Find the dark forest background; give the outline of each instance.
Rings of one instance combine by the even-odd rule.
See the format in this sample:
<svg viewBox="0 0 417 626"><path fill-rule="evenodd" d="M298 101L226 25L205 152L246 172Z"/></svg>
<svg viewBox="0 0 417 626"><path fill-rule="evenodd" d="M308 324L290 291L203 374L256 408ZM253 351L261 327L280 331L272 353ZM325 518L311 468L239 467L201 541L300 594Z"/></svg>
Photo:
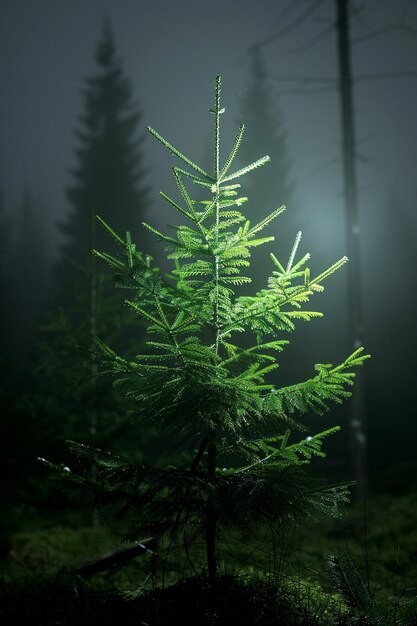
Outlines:
<svg viewBox="0 0 417 626"><path fill-rule="evenodd" d="M89 254L92 247L111 252L113 244L100 230L93 216L98 213L120 234L130 229L134 240L163 264L163 248L139 226L145 220L160 226L171 219L157 192L172 190L169 155L161 155L144 134L148 122L204 166L211 161L209 109L215 73L222 74L227 115L224 143L229 144L239 121L246 123L247 131L241 153L242 165L268 153L272 163L249 176L245 191L255 220L284 203L288 211L276 222L274 253L287 258L297 231L303 230L302 251L312 253L312 266L318 271L347 253L341 158L341 130L334 2L175 2L160 2L157 9L144 2L37 3L2 0L1 11L0 201L1 377L1 480L7 502L31 500L26 480L38 473L37 456L66 462L65 439L88 441L145 459L157 458L159 441L154 433L142 432L126 418L126 407L106 379L95 380L97 364L91 351L91 336L96 334L124 354L138 353L143 340L142 328L121 305L123 295L113 289L111 275ZM417 262L416 106L417 102L417 12L414 2L375 2L351 3L351 47L357 146L361 292L363 307L363 344L372 357L363 372L366 447L370 494L391 480L415 481L417 427L415 365L417 344L415 267ZM309 377L316 362L340 362L350 349L348 334L350 307L344 268L330 279L325 292L313 303L326 317L296 329L275 380L279 386ZM352 478L347 405L311 422L312 430L340 423L343 431L328 447L329 457L324 466L332 478ZM260 251L253 258L253 289L262 287L270 270L267 252Z"/></svg>

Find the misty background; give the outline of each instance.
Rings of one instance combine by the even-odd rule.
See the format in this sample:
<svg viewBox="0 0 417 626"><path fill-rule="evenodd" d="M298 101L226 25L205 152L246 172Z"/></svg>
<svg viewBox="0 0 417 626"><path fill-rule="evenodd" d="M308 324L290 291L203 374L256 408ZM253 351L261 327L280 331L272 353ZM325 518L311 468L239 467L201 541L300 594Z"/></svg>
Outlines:
<svg viewBox="0 0 417 626"><path fill-rule="evenodd" d="M284 203L288 209L271 227L277 240L254 255L254 289L262 288L271 269L269 251L286 261L297 231L302 229L301 253L310 252L312 271L318 273L346 253L346 228L343 198L335 0L210 0L147 1L143 0L36 1L0 0L0 145L2 321L2 342L5 386L16 389L32 384L46 404L50 384L43 390L30 379L31 360L48 353L48 339L43 338L43 352L37 348L40 324L50 321L64 277L63 252L68 242L62 224L71 219L71 193L80 157L80 130L85 119L85 81L98 75L97 49L107 23L123 73L132 86L132 106L140 115L132 135L140 158L140 208L129 227L139 248L147 245L156 259L163 252L140 227L144 219L160 228L173 218L158 191L176 195L171 169L175 161L145 130L148 123L193 160L209 167L214 123L208 112L213 100L215 75L222 75L223 129L223 155L229 149L240 121L248 126L241 153L242 165L269 153L272 162L246 179L247 215L256 221ZM416 156L417 152L417 5L412 0L351 2L351 52L354 87L362 289L365 349L373 356L364 368L369 464L376 473L406 461L414 461L417 432L415 375L417 340L416 316L417 208ZM315 297L311 308L324 311L324 318L299 327L290 338L291 347L282 358L276 384L290 384L311 375L315 363L340 363L349 353L346 267L328 279L324 294ZM337 407L315 423L323 428L345 422L347 409ZM333 456L348 464L346 435L341 436ZM9 409L5 423L11 427L14 413ZM19 438L12 426L8 436ZM71 308L66 299L60 306Z"/></svg>

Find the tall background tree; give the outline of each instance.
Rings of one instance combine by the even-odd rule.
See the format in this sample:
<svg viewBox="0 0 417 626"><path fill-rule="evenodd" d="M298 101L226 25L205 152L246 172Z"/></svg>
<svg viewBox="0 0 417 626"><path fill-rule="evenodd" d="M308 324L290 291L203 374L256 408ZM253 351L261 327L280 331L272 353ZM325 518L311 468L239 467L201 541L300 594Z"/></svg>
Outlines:
<svg viewBox="0 0 417 626"><path fill-rule="evenodd" d="M247 85L241 100L240 117L246 121L245 140L242 144L239 156L239 162L245 163L253 159L256 154L265 150L271 158L271 162L257 173L249 173L247 179L247 192L255 215L260 215L271 207L271 202L275 207L284 204L288 207L292 207L294 195L294 183L291 176L291 165L288 152L287 137L283 115L276 100L271 92L266 66L261 49L255 45L249 49L249 75ZM279 229L286 235L288 247L292 245L296 233L299 229L299 224L292 226L288 223L292 220L292 211L288 211L283 217L284 226ZM259 268L259 275L264 276L263 268ZM280 235L279 242L283 241ZM258 275L255 264L254 269Z"/></svg>
<svg viewBox="0 0 417 626"><path fill-rule="evenodd" d="M415 388L413 363L417 344L415 332L410 330L407 342L402 338L403 328L411 329L415 327L415 313L417 305L416 289L409 289L413 282L407 267L415 268L417 264L417 249L416 244L417 214L404 205L398 193L392 190L374 212L372 219L363 229L364 239L369 242L364 251L364 261L367 271L364 275L364 292L369 293L372 288L373 297L366 311L366 326L374 329L368 343L375 352L379 347L380 337L384 337L390 352L390 385L392 389L401 388L401 405L396 393L385 394L383 373L386 363L380 359L368 374L370 415L375 417L369 424L369 465L380 473L386 470L387 460L379 454L381 449L388 440L392 448L390 463L400 465L412 460L416 469L415 439L416 425L415 419L411 419L410 407L416 405L413 396ZM391 285L396 299L402 303L398 309L383 311L389 291ZM401 490L412 482L413 470L407 469L401 481ZM379 241L386 242L383 267L378 257ZM397 365L404 361L408 366L403 370ZM392 415L397 421L396 429L392 427Z"/></svg>
<svg viewBox="0 0 417 626"><path fill-rule="evenodd" d="M106 18L96 52L97 74L85 80L84 89L84 111L81 117L81 124L76 133L78 144L76 151L77 162L73 172L73 182L66 192L73 208L61 226L65 239L62 249L63 256L84 267L92 267L91 251L92 247L101 247L101 233L96 231L95 215L100 214L106 221L111 219L121 233L133 228L142 217L149 192L142 182L145 173L140 153L141 138L137 134L137 126L141 116L140 108L133 101L131 83L125 75L121 62L117 55L110 22Z"/></svg>
<svg viewBox="0 0 417 626"><path fill-rule="evenodd" d="M44 447L62 445L65 439L75 437L102 444L110 439L123 447L128 440L125 433L126 419L120 420L119 398L110 385L102 383L91 338L97 334L122 349L129 349L129 343L140 343L141 329L139 324L129 323L116 295L103 297L107 284L111 285L110 275L98 271L91 249L104 247L101 230L97 225L96 213L115 224L122 233L135 228L144 218L148 190L142 181L145 173L140 152L141 139L136 130L141 116L140 109L133 101L131 85L123 70L122 64L117 54L110 22L106 18L96 50L97 75L86 79L84 86L84 110L80 118L82 123L77 130L76 164L73 172L73 180L66 192L73 208L61 226L64 237L60 256L55 269L55 295L53 309L43 326L34 368L34 388L25 398L25 405L42 426Z"/></svg>
<svg viewBox="0 0 417 626"><path fill-rule="evenodd" d="M365 313L364 292L362 288L364 273L362 234L363 226L359 210L358 167L359 157L355 113L355 95L357 83L398 78L408 78L417 76L416 70L386 71L368 74L354 71L352 55L353 47L390 33L406 32L415 39L417 35L416 30L406 22L405 13L398 22L371 29L361 15L366 3L359 5L353 0L316 0L304 5L297 2L290 2L281 14L279 27L258 44L263 49L281 38L294 34L301 25L313 17L324 22L323 28L302 45L298 46L297 52L304 51L323 41L328 35L333 36L336 49L334 56L337 68L334 77L315 75L281 75L277 77L279 81L293 86L281 93L304 95L332 91L337 92L339 101L342 176L346 250L350 260L347 279L346 301L348 345L355 349L362 345L365 335L364 321ZM348 405L349 413L349 441L351 473L357 482L356 496L363 499L368 493L368 414L367 385L362 373L358 378L356 394ZM365 34L357 36L353 27L354 19L368 30ZM325 4L330 13L318 17L318 11ZM295 11L295 17L289 17Z"/></svg>
<svg viewBox="0 0 417 626"><path fill-rule="evenodd" d="M284 116L274 92L262 47L255 45L247 50L248 77L240 99L239 121L245 119L245 136L236 159L239 164L243 166L261 152L266 152L271 159L267 166L256 172L248 172L245 188L253 214L257 218L267 211L284 204L287 208L279 221L270 226L275 239L273 249L276 254L290 255L296 234L304 224L295 204L295 184L291 169L291 161L289 153L289 139ZM286 369L284 373L280 369L279 376L282 384L282 376L290 385L299 375L300 364L298 355L302 344L311 343L311 336L303 327L300 331L300 338L295 338L295 344L299 343L299 350L289 350L285 356L286 362ZM265 288L265 262L260 248L256 248L252 251L251 274L255 289Z"/></svg>

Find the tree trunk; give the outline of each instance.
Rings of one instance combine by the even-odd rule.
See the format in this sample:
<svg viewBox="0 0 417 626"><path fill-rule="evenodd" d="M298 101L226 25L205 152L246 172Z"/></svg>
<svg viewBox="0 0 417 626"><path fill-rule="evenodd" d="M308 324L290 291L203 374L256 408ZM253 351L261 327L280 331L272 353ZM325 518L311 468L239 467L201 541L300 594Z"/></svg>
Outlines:
<svg viewBox="0 0 417 626"><path fill-rule="evenodd" d="M349 36L349 21L348 10L349 0L336 0L337 18L337 27L342 134L344 189L346 224L347 254L349 259L348 270L348 304L349 326L349 344L354 351L362 345L363 335L360 258L360 230L358 218L354 113ZM366 448L364 387L361 372L356 377L355 391L349 405L349 438L352 468L354 478L357 482L356 492L357 498L365 498L367 491L367 452Z"/></svg>
<svg viewBox="0 0 417 626"><path fill-rule="evenodd" d="M217 517L215 503L210 495L207 506L206 531L206 546L208 573L210 586L214 584L216 579L217 571L216 544L216 537ZM209 480L215 480L215 475L217 448L215 442L211 441L208 446L207 455L207 467Z"/></svg>

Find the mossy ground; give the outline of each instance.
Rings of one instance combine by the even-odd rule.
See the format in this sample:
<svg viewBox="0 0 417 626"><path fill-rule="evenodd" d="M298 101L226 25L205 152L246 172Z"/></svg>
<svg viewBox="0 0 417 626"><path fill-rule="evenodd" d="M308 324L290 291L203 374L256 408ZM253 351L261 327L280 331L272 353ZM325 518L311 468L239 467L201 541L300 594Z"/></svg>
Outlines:
<svg viewBox="0 0 417 626"><path fill-rule="evenodd" d="M377 602L389 607L417 596L417 490L397 497L389 494L375 496L366 502L350 505L340 521L325 519L292 533L292 541L274 554L267 531L242 539L230 536L220 544L220 568L222 573L216 592L210 591L204 577L194 575L181 556L181 550L172 552L167 562L163 582L160 563L155 574L151 553L137 557L122 567L105 572L86 581L71 573L83 564L121 548L108 527L78 526L74 515L71 525L49 525L45 520L32 529L26 519L25 530L11 534L3 545L4 558L1 563L1 605L6 624L22 621L44 625L132 623L159 624L249 624L266 626L277 624L293 626L361 623L348 620L348 611L333 587L326 565L329 556L338 552L349 552L365 580L369 577L369 584ZM192 556L197 570L205 564L195 552ZM383 626L400 623L393 618L384 618ZM411 616L402 626L417 624ZM165 586L163 591L153 591L154 586L160 587Z"/></svg>

